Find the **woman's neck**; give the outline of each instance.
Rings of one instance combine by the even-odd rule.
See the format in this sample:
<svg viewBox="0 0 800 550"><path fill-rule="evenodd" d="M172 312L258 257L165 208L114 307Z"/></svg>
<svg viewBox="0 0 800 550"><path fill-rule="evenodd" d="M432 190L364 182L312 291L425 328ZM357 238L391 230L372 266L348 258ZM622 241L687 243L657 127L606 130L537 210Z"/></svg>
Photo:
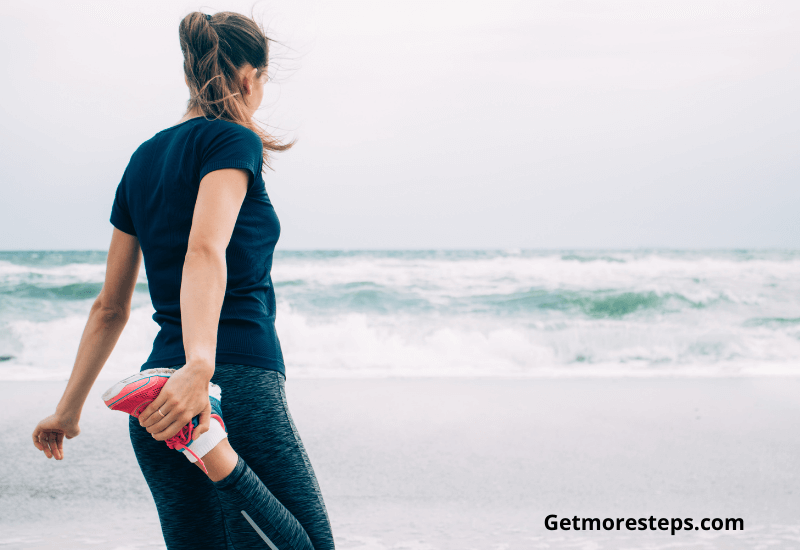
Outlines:
<svg viewBox="0 0 800 550"><path fill-rule="evenodd" d="M199 117L204 116L202 112L198 108L193 108L185 113L185 115L179 120L178 124L182 123L190 119Z"/></svg>

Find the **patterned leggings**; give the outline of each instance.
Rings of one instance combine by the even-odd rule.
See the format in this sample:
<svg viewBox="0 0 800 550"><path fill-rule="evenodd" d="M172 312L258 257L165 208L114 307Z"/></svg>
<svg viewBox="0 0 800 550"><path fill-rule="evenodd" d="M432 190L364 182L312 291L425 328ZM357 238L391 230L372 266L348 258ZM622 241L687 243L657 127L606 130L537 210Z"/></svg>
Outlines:
<svg viewBox="0 0 800 550"><path fill-rule="evenodd" d="M212 381L221 387L223 416L231 445L240 457L239 464L229 477L216 484L180 453L168 448L164 442L157 441L131 416L130 435L136 456L155 501L165 542L169 550L208 550L266 548L273 550L334 550L334 544L328 516L316 478L287 406L283 374L276 371L241 365L218 364Z"/></svg>

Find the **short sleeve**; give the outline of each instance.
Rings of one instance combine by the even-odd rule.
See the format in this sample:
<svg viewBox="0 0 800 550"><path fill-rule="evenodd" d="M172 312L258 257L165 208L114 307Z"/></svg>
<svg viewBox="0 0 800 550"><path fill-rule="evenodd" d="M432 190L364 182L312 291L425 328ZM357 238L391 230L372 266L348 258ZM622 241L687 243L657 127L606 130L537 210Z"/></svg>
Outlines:
<svg viewBox="0 0 800 550"><path fill-rule="evenodd" d="M263 147L261 139L256 133L249 129L237 124L224 121L220 121L205 138L200 155L200 169L198 181L202 180L208 173L217 170L232 168L247 170L251 174L248 185L248 190L251 188L261 170Z"/></svg>
<svg viewBox="0 0 800 550"><path fill-rule="evenodd" d="M127 170L117 188L114 202L113 202L110 220L114 227L130 235L136 236L136 232L133 223L129 209L127 198L126 176Z"/></svg>

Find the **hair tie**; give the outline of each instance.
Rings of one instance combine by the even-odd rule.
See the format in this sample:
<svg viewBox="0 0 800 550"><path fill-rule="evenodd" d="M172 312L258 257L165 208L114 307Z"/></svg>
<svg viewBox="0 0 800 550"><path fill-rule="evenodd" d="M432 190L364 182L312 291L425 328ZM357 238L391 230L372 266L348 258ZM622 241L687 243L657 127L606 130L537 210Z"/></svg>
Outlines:
<svg viewBox="0 0 800 550"><path fill-rule="evenodd" d="M205 16L206 20L210 22L212 16L208 14L205 14Z"/></svg>

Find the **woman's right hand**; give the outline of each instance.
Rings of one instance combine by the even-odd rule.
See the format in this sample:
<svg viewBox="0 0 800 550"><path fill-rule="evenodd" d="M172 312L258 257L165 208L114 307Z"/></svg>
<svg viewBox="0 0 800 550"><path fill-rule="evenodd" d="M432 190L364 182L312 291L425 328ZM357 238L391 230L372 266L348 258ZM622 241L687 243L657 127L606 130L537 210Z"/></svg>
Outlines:
<svg viewBox="0 0 800 550"><path fill-rule="evenodd" d="M139 422L157 441L164 441L174 436L197 415L200 421L193 431L193 440L209 430L211 410L208 391L209 383L214 371L213 364L209 366L193 365L188 363L170 376L157 397L142 412L139 417Z"/></svg>
<svg viewBox="0 0 800 550"><path fill-rule="evenodd" d="M63 442L64 438L70 439L79 435L80 431L77 419L63 417L57 413L47 417L38 423L32 435L33 443L36 448L44 453L48 459L53 458L57 460L62 460L64 455L63 450Z"/></svg>

